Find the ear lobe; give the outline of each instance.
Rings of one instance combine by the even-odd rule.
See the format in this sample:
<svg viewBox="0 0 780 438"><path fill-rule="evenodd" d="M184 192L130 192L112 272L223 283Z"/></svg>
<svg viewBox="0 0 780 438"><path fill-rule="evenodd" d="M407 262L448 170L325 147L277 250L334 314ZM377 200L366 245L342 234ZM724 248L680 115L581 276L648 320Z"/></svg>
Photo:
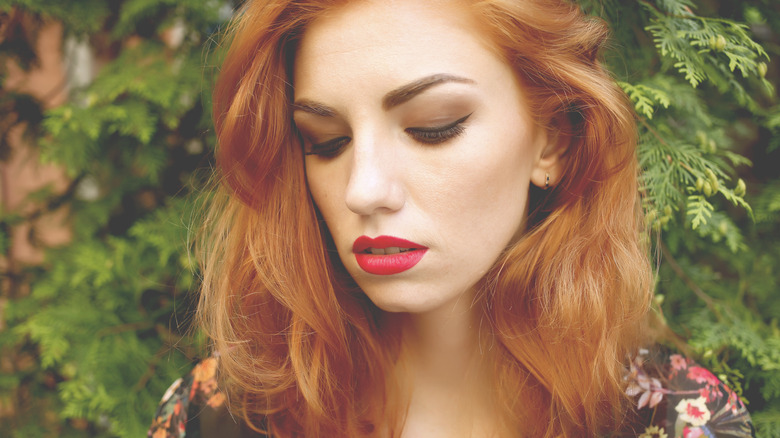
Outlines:
<svg viewBox="0 0 780 438"><path fill-rule="evenodd" d="M535 165L531 177L531 182L535 185L543 189L547 189L556 185L560 182L565 168L566 154L571 141L571 137L568 120L567 122L552 123L553 127L546 133L547 140Z"/></svg>

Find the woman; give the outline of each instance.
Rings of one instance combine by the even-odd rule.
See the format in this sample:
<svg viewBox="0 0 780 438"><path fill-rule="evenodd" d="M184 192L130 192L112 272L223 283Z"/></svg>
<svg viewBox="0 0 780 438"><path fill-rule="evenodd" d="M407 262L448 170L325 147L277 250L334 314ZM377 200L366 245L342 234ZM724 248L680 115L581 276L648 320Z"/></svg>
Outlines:
<svg viewBox="0 0 780 438"><path fill-rule="evenodd" d="M749 436L752 427L740 401L705 370L691 377L695 365L676 355L674 366L659 371L669 380L653 380L638 351L651 340L642 335L652 292L651 269L640 235L643 224L638 199L633 115L626 99L597 61L607 30L570 3L555 1L424 1L415 0L305 1L251 1L240 13L214 95L221 197L212 207L204 256L204 288L198 312L218 356L219 390L215 386L216 359L207 360L167 395L150 435L163 436L177 428L209 437L208 427L220 429L219 436L265 433L275 437L383 437L594 436L609 433L654 436L718 431L714 420L722 407L736 436ZM671 384L677 376L703 385L677 391ZM659 406L668 406L673 416L654 415ZM192 414L185 426L180 417L185 412Z"/></svg>

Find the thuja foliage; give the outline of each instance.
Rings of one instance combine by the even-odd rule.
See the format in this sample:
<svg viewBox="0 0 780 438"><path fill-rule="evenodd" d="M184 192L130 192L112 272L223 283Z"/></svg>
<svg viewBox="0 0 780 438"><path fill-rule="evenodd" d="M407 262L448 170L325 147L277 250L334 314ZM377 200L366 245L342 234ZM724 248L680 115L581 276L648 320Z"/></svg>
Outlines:
<svg viewBox="0 0 780 438"><path fill-rule="evenodd" d="M2 294L9 301L2 316L7 327L0 334L0 354L13 359L0 376L0 436L30 437L142 436L161 394L202 352L198 337L187 336L198 279L187 245L215 146L208 107L211 81L221 48L212 41L234 5L220 1L129 0L23 0L0 5L0 12L9 16L21 12L42 21L61 20L70 39L86 42L106 63L85 87L71 89L68 104L43 112L32 97L4 89L1 99L11 124L24 122L42 157L65 168L73 182L65 193L38 192L30 201L42 210L66 209L73 238L69 245L47 249L45 264L3 273L13 280ZM665 342L686 341L690 355L705 364L738 391L748 403L760 436L780 436L780 298L777 293L780 278L780 178L776 169L780 156L780 107L775 96L780 50L780 9L773 1L581 0L582 9L609 22L614 36L605 60L636 108L643 193L649 233L658 261L656 311L671 330ZM35 65L34 31L6 34L0 57L28 68ZM0 212L0 248L7 252L10 230L33 217L6 209ZM181 38L170 38L173 28Z"/></svg>
<svg viewBox="0 0 780 438"><path fill-rule="evenodd" d="M740 393L748 403L760 436L780 436L780 331L778 327L780 246L776 244L780 230L780 183L777 170L780 107L774 90L778 82L775 60L779 53L780 5L769 1L730 2L674 0L637 1L629 7L614 1L582 1L583 8L610 21L615 37L607 62L635 106L639 133L638 155L643 171L643 191L648 224L659 261L656 312L689 347L691 355L708 366Z"/></svg>
<svg viewBox="0 0 780 438"><path fill-rule="evenodd" d="M194 204L192 196L210 167L214 142L208 100L211 56L219 52L209 40L231 13L232 5L217 1L102 0L42 1L32 0L4 5L1 11L11 22L24 13L26 29L6 35L1 56L25 67L34 67L35 27L53 19L63 22L66 40L88 46L102 66L88 85L70 90L68 103L48 111L33 130L41 160L63 166L73 184L64 194L37 193L39 209L66 209L73 236L69 245L47 249L45 265L28 267L12 273L16 281L2 295L12 298L3 315L7 328L0 333L0 355L14 363L0 378L1 436L25 437L82 436L142 437L163 392L200 355L199 342L183 335L189 330L196 284L188 246ZM29 213L2 211L2 242L8 242L8 231L30 217ZM22 293L22 284L29 285L29 293ZM23 98L6 94L3 99Z"/></svg>

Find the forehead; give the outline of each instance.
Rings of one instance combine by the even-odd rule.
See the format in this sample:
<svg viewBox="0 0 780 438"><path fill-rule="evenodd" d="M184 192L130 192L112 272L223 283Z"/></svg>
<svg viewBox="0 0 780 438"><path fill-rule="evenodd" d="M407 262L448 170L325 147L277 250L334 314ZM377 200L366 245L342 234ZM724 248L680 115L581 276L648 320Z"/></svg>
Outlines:
<svg viewBox="0 0 780 438"><path fill-rule="evenodd" d="M392 88L400 83L433 74L448 73L465 76L486 72L484 67L501 62L483 34L478 29L465 5L458 1L380 0L356 1L331 10L311 23L304 33L296 55L294 77L296 96L312 88L327 84L331 88L340 84L357 87L370 78L372 85L385 85Z"/></svg>

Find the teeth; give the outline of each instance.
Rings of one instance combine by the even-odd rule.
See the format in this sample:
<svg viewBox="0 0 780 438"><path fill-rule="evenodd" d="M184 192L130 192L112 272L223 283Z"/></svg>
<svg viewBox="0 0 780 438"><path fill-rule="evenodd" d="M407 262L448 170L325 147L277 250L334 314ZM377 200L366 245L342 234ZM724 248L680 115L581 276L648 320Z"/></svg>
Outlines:
<svg viewBox="0 0 780 438"><path fill-rule="evenodd" d="M389 255L401 253L410 251L413 249L409 248L391 247L385 248L369 248L364 252L374 255Z"/></svg>

